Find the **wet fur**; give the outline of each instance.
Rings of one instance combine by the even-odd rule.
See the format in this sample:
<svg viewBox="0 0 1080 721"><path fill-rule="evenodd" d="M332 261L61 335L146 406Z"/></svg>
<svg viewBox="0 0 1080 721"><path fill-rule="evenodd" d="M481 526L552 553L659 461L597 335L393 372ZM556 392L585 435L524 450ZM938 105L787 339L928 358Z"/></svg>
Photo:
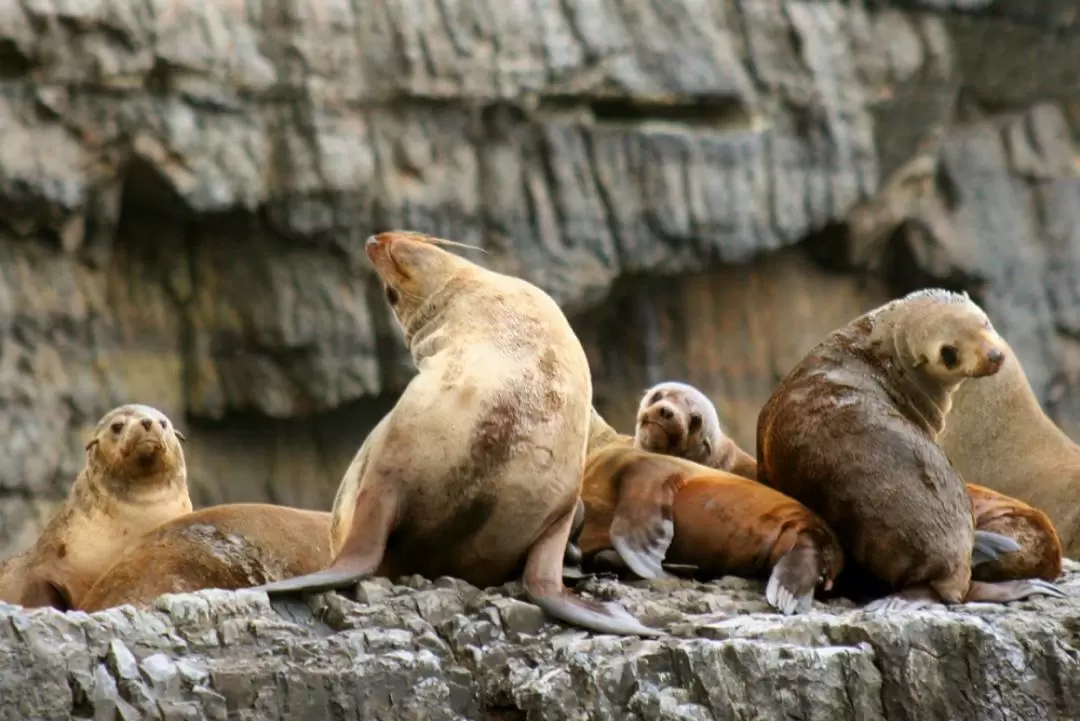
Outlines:
<svg viewBox="0 0 1080 721"><path fill-rule="evenodd" d="M263 504L227 504L198 510L154 529L128 550L98 579L79 604L80 610L90 612L125 604L146 606L163 594L190 592L209 588L240 589L318 571L330 562L330 513Z"/></svg>
<svg viewBox="0 0 1080 721"><path fill-rule="evenodd" d="M807 611L816 586L830 584L843 567L843 554L833 533L819 517L797 501L754 481L676 457L652 453L633 447L633 437L603 434L604 438L589 454L581 493L586 506L586 523L579 540L583 558L589 561L608 549L616 549L623 561L640 575L653 578L664 576L658 561L696 568L694 576L707 579L728 575L768 578L767 599L786 613ZM618 536L627 536L629 548L643 550L644 568L635 568L635 559L620 547ZM670 524L674 534L665 534L664 525ZM594 427L604 422L594 417Z"/></svg>
<svg viewBox="0 0 1080 721"><path fill-rule="evenodd" d="M590 418L591 378L585 353L562 311L550 296L524 280L490 271L442 250L420 234L397 232L372 237L367 243L368 255L386 286L386 294L419 371L359 452L342 483L334 509L335 560L325 572L260 587L272 595L339 587L370 574L393 577L415 573L431 578L449 574L479 587L490 587L524 575L526 594L548 613L569 622L605 632L655 634L616 605L587 601L570 593L562 584L562 564L578 499Z"/></svg>
<svg viewBox="0 0 1080 721"><path fill-rule="evenodd" d="M1034 393L1016 354L1005 344L1006 360L1000 372L977 383L963 384L954 395L952 408L938 441L956 468L966 479L976 480L988 488L1020 500L1046 513L1059 535L1065 557L1080 558L1080 447L1047 416Z"/></svg>
<svg viewBox="0 0 1080 721"><path fill-rule="evenodd" d="M181 434L163 413L149 406L133 404L115 408L100 419L86 448L86 462L61 506L30 549L0 564L0 600L29 607L48 606L62 610L76 608L95 580L137 539L152 528L191 511ZM139 460L141 441L161 443L155 465L147 467ZM122 431L114 432L113 424L122 424ZM143 428L142 421L149 421L149 429Z"/></svg>
<svg viewBox="0 0 1080 721"><path fill-rule="evenodd" d="M970 580L975 539L972 506L963 482L935 441L949 408L950 395L958 382L979 383L994 370L993 351L1000 341L984 313L965 296L939 291L921 291L878 308L829 335L791 371L759 414L757 442L760 480L810 506L826 520L839 538L849 564L861 568L895 594L877 608L892 608L929 599L952 603L985 599L996 594ZM938 356L945 343L956 349L958 363L948 369ZM1011 587L1010 600L1037 592L1034 581Z"/></svg>

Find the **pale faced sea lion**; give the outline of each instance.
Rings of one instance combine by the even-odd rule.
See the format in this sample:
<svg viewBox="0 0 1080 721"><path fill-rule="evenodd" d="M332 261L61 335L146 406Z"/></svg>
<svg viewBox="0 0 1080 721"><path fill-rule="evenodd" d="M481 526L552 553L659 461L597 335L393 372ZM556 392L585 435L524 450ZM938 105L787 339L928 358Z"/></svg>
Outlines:
<svg viewBox="0 0 1080 721"><path fill-rule="evenodd" d="M0 600L29 607L49 606L62 610L78 608L82 598L101 573L110 566L133 541L152 528L191 511L184 454L180 442L185 438L162 412L147 405L129 404L112 409L99 421L89 442L85 445L86 461L64 502L42 532L34 546L0 565Z"/></svg>
<svg viewBox="0 0 1080 721"><path fill-rule="evenodd" d="M694 576L705 579L728 575L767 578L765 599L784 614L809 611L816 587L828 591L843 566L843 553L835 536L822 519L795 500L750 479L673 456L653 453L634 447L631 437L617 435L595 411L592 422L597 442L586 463L582 494L586 508L585 525L579 539L583 559L590 560L610 549L640 577L665 578L664 563L694 568Z"/></svg>
<svg viewBox="0 0 1080 721"><path fill-rule="evenodd" d="M448 242L409 232L385 232L367 240L367 254L385 286L385 294L418 369L394 407L370 436L343 480L334 509L335 559L325 571L258 587L272 595L344 587L372 574L393 577L415 573L426 577L453 576L480 587L492 587L522 575L527 596L554 618L602 632L649 635L663 633L643 625L617 604L592 601L570 592L562 583L563 560L579 497L590 420L591 377L585 353L561 309L548 294L522 279L490 271L438 247Z"/></svg>

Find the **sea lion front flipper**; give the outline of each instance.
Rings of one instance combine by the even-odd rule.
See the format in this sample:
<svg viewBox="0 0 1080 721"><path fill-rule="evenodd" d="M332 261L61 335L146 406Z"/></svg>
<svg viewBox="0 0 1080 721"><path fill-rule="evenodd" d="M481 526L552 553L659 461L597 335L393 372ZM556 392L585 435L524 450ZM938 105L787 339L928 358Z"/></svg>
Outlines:
<svg viewBox="0 0 1080 721"><path fill-rule="evenodd" d="M974 541L971 564L973 567L978 565L996 560L1002 554L1021 550L1020 544L1010 537L990 531L976 530L974 534Z"/></svg>
<svg viewBox="0 0 1080 721"><path fill-rule="evenodd" d="M983 602L1006 603L1023 599L1035 595L1044 595L1061 598L1067 597L1066 593L1054 584L1040 579L1024 579L991 583L989 582L972 581L965 602Z"/></svg>
<svg viewBox="0 0 1080 721"><path fill-rule="evenodd" d="M785 615L810 612L815 588L821 575L822 562L818 550L811 545L799 544L791 548L774 566L767 584L765 593L768 603Z"/></svg>
<svg viewBox="0 0 1080 721"><path fill-rule="evenodd" d="M666 635L665 631L644 626L619 604L612 602L600 602L586 599L573 593L562 582L563 558L575 512L569 511L559 518L535 541L529 551L523 578L526 596L549 615L559 620L598 632L625 635L655 636Z"/></svg>
<svg viewBox="0 0 1080 721"><path fill-rule="evenodd" d="M299 592L314 593L351 586L374 572L382 561L387 541L396 521L397 509L397 493L390 484L376 484L368 482L358 491L350 530L342 547L329 567L323 570L254 587L250 590L263 591L272 596Z"/></svg>
<svg viewBox="0 0 1080 721"><path fill-rule="evenodd" d="M682 474L675 474L663 480L630 469L619 482L618 498L609 532L612 545L620 557L635 574L646 579L670 579L674 577L664 570L662 564L674 536L674 523L672 517L672 503ZM642 470L649 471L647 464Z"/></svg>

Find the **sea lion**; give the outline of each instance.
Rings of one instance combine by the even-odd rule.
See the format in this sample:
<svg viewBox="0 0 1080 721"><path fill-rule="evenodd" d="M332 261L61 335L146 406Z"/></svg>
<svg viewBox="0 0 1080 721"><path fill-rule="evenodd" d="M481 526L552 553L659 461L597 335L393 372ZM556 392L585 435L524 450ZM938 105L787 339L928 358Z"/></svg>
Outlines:
<svg viewBox="0 0 1080 721"><path fill-rule="evenodd" d="M1063 554L1059 537L1047 514L1018 500L976 484L968 483L966 487L973 504L974 522L977 530L994 532L1014 540L1021 546L1019 551L1002 553L997 558L973 567L972 576L975 580L992 582L1031 578L1040 578L1052 582L1061 575Z"/></svg>
<svg viewBox="0 0 1080 721"><path fill-rule="evenodd" d="M980 581L1001 581L1030 578L1042 578L1051 582L1061 574L1062 552L1058 535L1046 515L1022 502L969 482L965 487L973 505L975 530L999 533L1017 542L1021 550L1003 553L995 559L980 555L981 563L973 566L972 577ZM671 405L675 417L687 417L692 411L704 419L702 435L710 434L711 418L716 417L715 405L699 390L686 384L680 384L660 402ZM685 458L695 450L697 444L685 441L680 435L689 425L669 423L667 433L649 450ZM732 461L736 453L703 453L707 460L701 464L756 479L757 459ZM647 429L643 429L643 420L648 417L639 412L635 435L635 447L643 448L642 438L648 439ZM727 440L739 453L750 458L740 447ZM644 394L650 400L654 388ZM743 472L733 471L732 466L740 468Z"/></svg>
<svg viewBox="0 0 1080 721"><path fill-rule="evenodd" d="M642 397L637 414L634 438L636 447L659 454L676 456L754 480L757 472L757 460L742 449L723 432L715 405L707 396L694 386L676 381L668 381L650 387Z"/></svg>
<svg viewBox="0 0 1080 721"><path fill-rule="evenodd" d="M1064 595L1054 585L1036 579L993 583L971 580L972 564L1020 546L999 534L975 530L971 502L962 479L935 442L949 410L951 392L962 382L977 383L999 371L1005 359L1001 340L983 310L966 295L931 289L918 291L878 307L828 335L784 379L759 413L757 439L759 480L803 502L819 514L837 534L849 562L885 584L892 592L868 605L871 610L974 601L1010 602L1035 594Z"/></svg>
<svg viewBox="0 0 1080 721"><path fill-rule="evenodd" d="M49 606L62 610L76 609L95 580L137 538L156 526L192 511L188 488L185 459L181 444L184 437L161 411L144 404L129 404L116 407L101 418L85 447L86 460L65 500L32 547L0 564L0 600L29 607Z"/></svg>
<svg viewBox="0 0 1080 721"><path fill-rule="evenodd" d="M549 295L526 280L490 271L438 247L447 241L412 232L385 232L367 239L366 253L384 284L385 295L418 371L373 435L363 457L354 459L354 477L345 477L334 512L334 529L348 529L332 563L323 571L258 587L271 595L344 587L372 574L393 577L414 573L427 577L454 576L479 587L491 587L522 575L527 596L552 617L597 631L624 634L658 635L664 632L644 626L618 604L594 602L572 593L562 584L563 561L578 502L589 427L592 382L586 355L563 312Z"/></svg>
<svg viewBox="0 0 1080 721"><path fill-rule="evenodd" d="M96 581L76 607L89 612L126 604L145 606L163 594L190 592L209 588L238 589L318 571L330 562L330 513L257 503L237 503L204 508L175 519L152 530L119 557Z"/></svg>
<svg viewBox="0 0 1080 721"><path fill-rule="evenodd" d="M579 538L583 558L590 559L612 547L620 559L638 575L645 578L665 578L662 562L693 568L698 578L713 578L727 574L767 578L766 601L785 614L808 612L817 586L828 591L843 566L843 553L837 539L822 519L799 502L743 476L713 469L675 456L657 454L634 447L627 438L603 433L609 441L590 453L586 465L581 494L586 506L585 526ZM593 418L594 427L605 423L596 413Z"/></svg>
<svg viewBox="0 0 1080 721"><path fill-rule="evenodd" d="M954 394L952 407L938 441L954 466L964 477L1020 500L1045 512L1057 530L1066 557L1080 558L1080 448L1044 412L1016 355L1006 342L1002 341L1001 348L1007 358L1000 372L978 383L963 384Z"/></svg>

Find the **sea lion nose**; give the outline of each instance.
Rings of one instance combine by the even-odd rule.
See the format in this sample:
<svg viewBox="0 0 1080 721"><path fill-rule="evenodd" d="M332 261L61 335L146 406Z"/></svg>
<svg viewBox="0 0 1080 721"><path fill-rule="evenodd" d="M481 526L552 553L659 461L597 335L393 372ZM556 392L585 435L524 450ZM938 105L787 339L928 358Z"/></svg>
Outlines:
<svg viewBox="0 0 1080 721"><path fill-rule="evenodd" d="M153 423L151 419L142 419L140 423L145 430L149 431L151 428Z"/></svg>
<svg viewBox="0 0 1080 721"><path fill-rule="evenodd" d="M1004 352L998 348L991 348L987 353L987 360L996 365L1001 364L1005 359Z"/></svg>
<svg viewBox="0 0 1080 721"><path fill-rule="evenodd" d="M658 412L661 418L665 420L671 420L674 415L671 409L663 405Z"/></svg>

